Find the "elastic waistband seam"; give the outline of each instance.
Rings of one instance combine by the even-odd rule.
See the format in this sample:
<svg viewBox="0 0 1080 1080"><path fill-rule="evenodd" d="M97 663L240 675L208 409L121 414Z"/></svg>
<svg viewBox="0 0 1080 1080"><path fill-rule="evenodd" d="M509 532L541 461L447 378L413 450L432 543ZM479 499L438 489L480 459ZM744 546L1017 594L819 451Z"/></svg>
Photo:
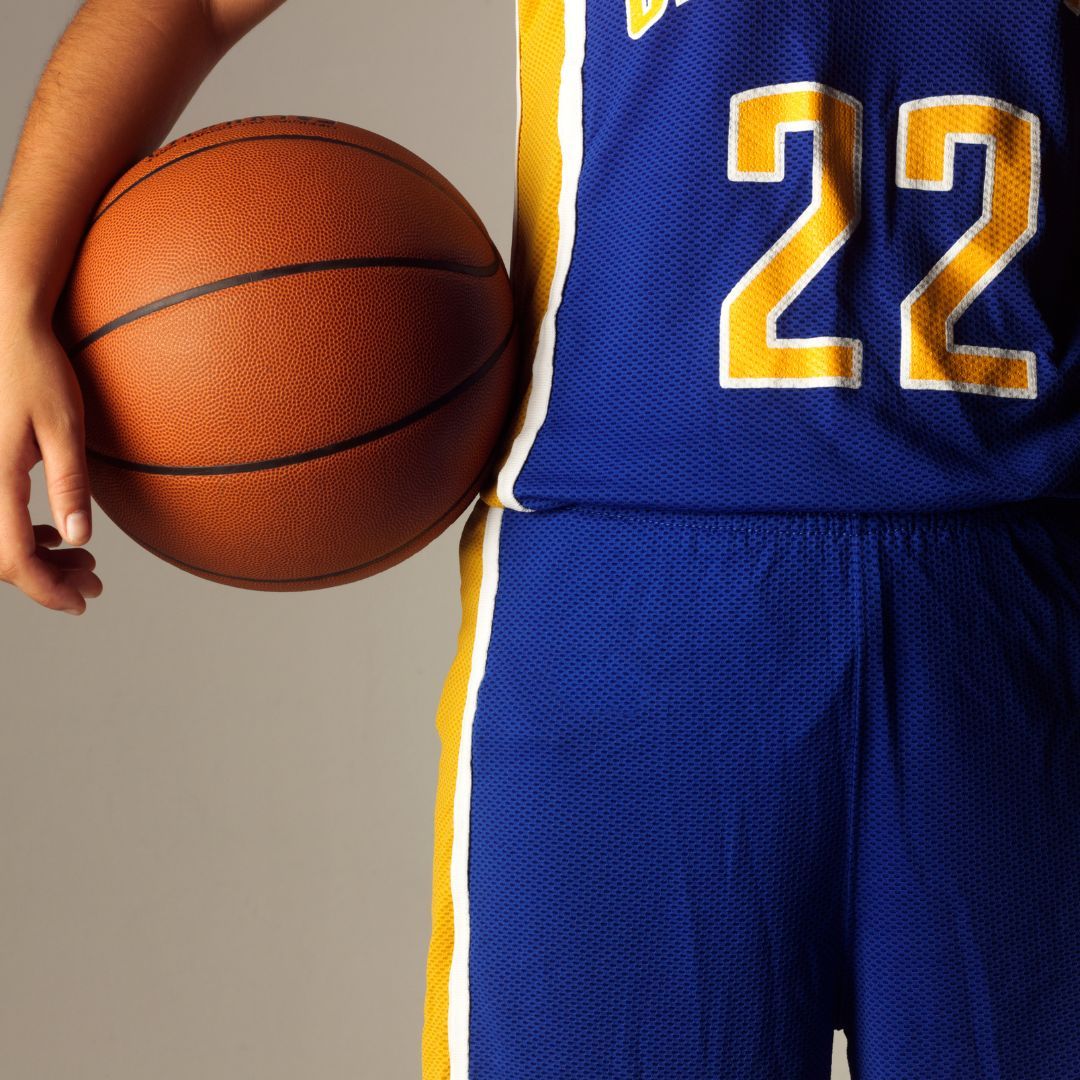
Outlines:
<svg viewBox="0 0 1080 1080"><path fill-rule="evenodd" d="M668 508L647 508L611 507L578 503L526 511L523 516L543 517L571 514L639 522L676 528L714 530L759 534L788 530L841 534L872 532L884 535L909 535L915 531L947 532L983 527L988 525L1031 521L1071 523L1077 520L1076 508L1064 500L1032 500L1027 502L968 508L903 511L849 511L827 510L787 511L703 511Z"/></svg>

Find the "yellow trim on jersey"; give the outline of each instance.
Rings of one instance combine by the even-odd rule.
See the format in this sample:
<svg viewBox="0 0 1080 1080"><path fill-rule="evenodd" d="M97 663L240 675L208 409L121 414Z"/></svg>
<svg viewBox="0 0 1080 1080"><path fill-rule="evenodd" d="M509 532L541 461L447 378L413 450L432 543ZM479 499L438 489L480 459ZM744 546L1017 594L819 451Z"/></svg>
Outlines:
<svg viewBox="0 0 1080 1080"><path fill-rule="evenodd" d="M449 1080L451 1075L449 1031L450 976L455 940L455 914L452 894L451 871L454 837L455 796L457 791L462 729L473 665L483 568L483 550L487 521L492 511L478 501L467 519L459 543L460 590L462 614L456 654L444 683L436 719L441 748L434 816L432 926L427 965L427 984L422 1045L422 1080Z"/></svg>
<svg viewBox="0 0 1080 1080"><path fill-rule="evenodd" d="M540 326L548 304L558 251L560 226L558 210L563 174L563 157L558 130L559 87L566 49L564 0L518 0L518 26L519 106L515 210L510 273L520 325L521 362L528 372L536 355ZM498 474L502 471L514 441L523 428L532 384L528 383L488 484L480 491L480 499L494 507L504 506L496 491Z"/></svg>

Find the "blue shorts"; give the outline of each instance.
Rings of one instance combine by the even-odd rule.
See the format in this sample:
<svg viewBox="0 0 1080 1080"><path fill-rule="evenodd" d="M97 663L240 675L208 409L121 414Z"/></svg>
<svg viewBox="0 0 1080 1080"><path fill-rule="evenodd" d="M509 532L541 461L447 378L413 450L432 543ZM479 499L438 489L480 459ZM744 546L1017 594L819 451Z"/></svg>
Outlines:
<svg viewBox="0 0 1080 1080"><path fill-rule="evenodd" d="M462 631L437 714L443 749L436 809L433 917L424 1030L424 1080L828 1080L834 1028L846 1030L853 1080L1076 1080L1080 1075L1080 526L1053 503L920 514L707 514L574 508L523 513L480 503L475 504L461 536Z"/></svg>

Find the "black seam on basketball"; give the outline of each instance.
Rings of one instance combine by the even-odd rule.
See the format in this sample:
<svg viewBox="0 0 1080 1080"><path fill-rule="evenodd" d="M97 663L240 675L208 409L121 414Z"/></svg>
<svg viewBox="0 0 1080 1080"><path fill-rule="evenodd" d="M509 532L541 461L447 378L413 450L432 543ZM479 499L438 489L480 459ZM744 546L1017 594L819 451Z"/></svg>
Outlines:
<svg viewBox="0 0 1080 1080"><path fill-rule="evenodd" d="M497 273L501 264L498 258L491 263L480 267L448 261L387 256L383 257L357 257L289 264L267 268L209 282L158 299L115 318L89 334L68 350L71 357L115 330L156 312L211 293L259 281L313 272L322 272L342 269L388 267L421 269L441 271L476 277L490 277Z"/></svg>
<svg viewBox="0 0 1080 1080"><path fill-rule="evenodd" d="M475 370L444 394L409 415L360 435L321 447L291 455L261 461L224 465L191 467L156 465L130 461L107 455L91 447L86 447L87 456L120 469L158 475L188 476L236 474L263 471L297 464L338 453L386 436L417 421L444 406L485 375L505 353L514 333L517 318L511 320L509 329L495 351Z"/></svg>
<svg viewBox="0 0 1080 1080"><path fill-rule="evenodd" d="M277 133L271 134L244 136L214 143L188 151L152 169L119 193L91 219L86 232L121 198L148 178L181 161L207 151L240 143L257 141L290 140L319 141L363 151L393 163L427 181L465 212L480 228L486 239L494 246L482 222L469 204L423 171L392 155L368 146L337 138L300 133Z"/></svg>
<svg viewBox="0 0 1080 1080"><path fill-rule="evenodd" d="M228 580L261 584L295 584L323 580L355 572L385 561L434 530L447 518L460 513L460 507L474 498L499 449L496 447L463 495L444 513L428 526L397 547L373 559L351 567L308 577L273 579L254 578L228 574L187 563L158 549L129 533L144 548L167 561L188 569Z"/></svg>

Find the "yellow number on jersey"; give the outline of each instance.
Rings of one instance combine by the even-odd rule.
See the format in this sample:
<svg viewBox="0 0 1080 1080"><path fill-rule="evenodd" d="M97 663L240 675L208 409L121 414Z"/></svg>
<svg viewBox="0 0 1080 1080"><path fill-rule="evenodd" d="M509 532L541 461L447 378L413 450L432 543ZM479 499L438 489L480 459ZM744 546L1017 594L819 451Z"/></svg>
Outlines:
<svg viewBox="0 0 1080 1080"><path fill-rule="evenodd" d="M627 22L628 34L635 39L640 38L651 26L663 16L667 7L667 0L626 0Z"/></svg>
<svg viewBox="0 0 1080 1080"><path fill-rule="evenodd" d="M814 140L813 197L809 207L738 283L722 304L720 335L720 384L724 387L759 387L860 386L862 342L843 338L778 339L776 321L851 236L861 217L862 106L853 98L818 83L794 83L761 88L735 95L731 102L728 175L732 181L782 182L785 177L785 146L788 131L812 131Z"/></svg>
<svg viewBox="0 0 1080 1080"><path fill-rule="evenodd" d="M626 0L627 24L628 33L631 38L638 39L665 14L668 6L668 0ZM684 4L688 0L675 0L676 6Z"/></svg>
<svg viewBox="0 0 1080 1080"><path fill-rule="evenodd" d="M982 216L941 259L902 305L901 385L906 388L964 391L1006 397L1036 397L1036 356L1031 352L955 344L954 324L1036 233L1040 182L1039 119L1032 114L995 99L976 96L951 96L922 99L902 105L898 141L897 182L900 187L942 192L953 190L956 143L977 143L987 147Z"/></svg>

